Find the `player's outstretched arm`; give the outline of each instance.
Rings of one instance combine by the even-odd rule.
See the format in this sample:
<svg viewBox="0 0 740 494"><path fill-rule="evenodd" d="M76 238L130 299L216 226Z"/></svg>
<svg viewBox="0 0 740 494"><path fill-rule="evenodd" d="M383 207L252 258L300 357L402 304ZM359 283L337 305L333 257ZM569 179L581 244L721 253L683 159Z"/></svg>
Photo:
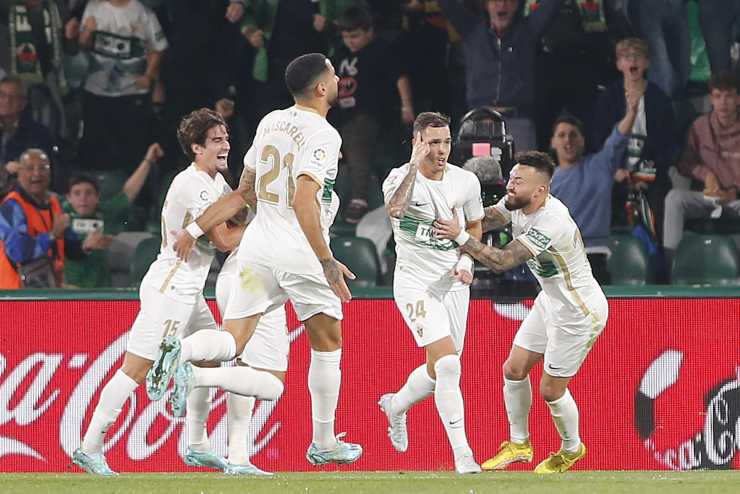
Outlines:
<svg viewBox="0 0 740 494"><path fill-rule="evenodd" d="M332 253L325 241L321 228L320 217L320 208L316 198L321 185L308 175L303 174L298 176L297 180L293 205L297 220L313 251L321 264L325 276L330 287L342 302L351 300L351 294L344 279L344 275L353 280L356 276L345 266L334 258Z"/></svg>
<svg viewBox="0 0 740 494"><path fill-rule="evenodd" d="M483 232L487 232L493 230L500 229L506 226L509 222L501 212L497 210L494 206L489 206L484 209L485 216L482 221L482 226Z"/></svg>
<svg viewBox="0 0 740 494"><path fill-rule="evenodd" d="M424 157L428 155L430 150L429 145L422 140L421 132L418 132L415 137L408 172L401 183L391 197L386 206L389 215L394 218L399 218L403 217L410 203L412 196L418 167Z"/></svg>
<svg viewBox="0 0 740 494"><path fill-rule="evenodd" d="M468 233L462 230L456 218L448 220L438 219L434 222L435 233L438 237L453 240L460 245L461 253L467 253L491 269L497 272L503 272L513 268L533 257L533 253L516 240L512 241L503 249L499 249L485 245Z"/></svg>
<svg viewBox="0 0 740 494"><path fill-rule="evenodd" d="M197 238L204 233L223 223L238 213L245 207L245 203L241 193L237 190L225 195L206 209L205 212L183 230L172 232L175 237L173 248L179 258L187 261Z"/></svg>
<svg viewBox="0 0 740 494"><path fill-rule="evenodd" d="M471 284L474 278L473 271L473 260L471 256L463 253L453 269L453 276L458 280L467 285ZM482 231L481 220L474 221L470 221L466 223L466 232L471 235L472 238L479 240L482 236Z"/></svg>

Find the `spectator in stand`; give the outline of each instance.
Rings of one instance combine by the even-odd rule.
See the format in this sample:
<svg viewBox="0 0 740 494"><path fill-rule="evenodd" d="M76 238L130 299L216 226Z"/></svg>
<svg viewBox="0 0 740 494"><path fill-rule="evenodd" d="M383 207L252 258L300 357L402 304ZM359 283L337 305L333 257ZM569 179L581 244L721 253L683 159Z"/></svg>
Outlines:
<svg viewBox="0 0 740 494"><path fill-rule="evenodd" d="M173 157L173 161L180 161L181 154L174 130L183 116L198 108L211 107L218 101L231 106L232 114L239 109L233 108L236 101L238 78L246 75L239 57L239 51L246 43L240 35L240 25L245 13L245 0L180 0L165 3L161 9L168 21L164 27L169 46L161 71L161 78L165 101L162 109L163 127L157 129L156 138L160 140L168 157ZM233 141L240 138L238 120L229 121L231 144L236 149L246 149ZM241 162L243 153L231 153L229 162L230 170L235 171ZM167 163L172 168L177 168L174 163Z"/></svg>
<svg viewBox="0 0 740 494"><path fill-rule="evenodd" d="M408 125L413 124L415 117L409 78L401 71L399 60L393 55L394 51L385 40L375 37L371 14L361 7L351 7L337 20L344 44L334 55L333 62L339 80L338 109L338 127L343 140L343 158L349 167L351 186L351 198L345 213L345 222L358 223L368 210L368 187L373 157L379 153L376 148L385 124L393 124L394 118Z"/></svg>
<svg viewBox="0 0 740 494"><path fill-rule="evenodd" d="M69 182L69 187L63 207L71 219L70 228L80 239L90 235L101 235L100 248L77 260L67 259L64 269L66 286L76 288L97 288L112 286L107 249L114 235L122 231L122 226L127 219L130 206L141 190L152 168L164 155L159 143L153 143L149 147L145 156L137 168L125 183L120 193L101 203L98 185L94 178L83 175L72 177Z"/></svg>
<svg viewBox="0 0 740 494"><path fill-rule="evenodd" d="M49 191L51 164L48 156L42 149L28 149L22 153L19 161L18 184L4 199L0 208L0 289L38 288L63 287L63 275L65 258L79 258L92 251L104 247L102 234L90 234L82 241L69 227L69 215L64 214L58 197Z"/></svg>
<svg viewBox="0 0 740 494"><path fill-rule="evenodd" d="M272 110L291 106L294 102L284 82L285 70L289 62L298 56L306 53L326 51L325 40L322 33L326 23L320 19L319 2L315 0L255 0L250 3L242 23L241 31L255 51L252 74L255 83L251 127L255 128L260 119Z"/></svg>
<svg viewBox="0 0 740 494"><path fill-rule="evenodd" d="M459 0L438 0L446 17L458 33L462 36L466 70L466 101L469 109L484 106L492 106L506 118L507 129L514 137L518 150L536 149L536 133L534 121L535 105L535 75L536 53L543 33L560 8L562 0L542 0L528 18L521 17L520 0L486 0L485 7L488 18L475 14L463 6Z"/></svg>
<svg viewBox="0 0 740 494"><path fill-rule="evenodd" d="M452 40L459 41L459 36L449 25L441 10L437 0L406 0L402 6L402 32L399 47L402 51L403 64L407 69L413 92L416 111L434 111L450 115L451 105L451 95L448 59Z"/></svg>
<svg viewBox="0 0 740 494"><path fill-rule="evenodd" d="M84 131L80 147L80 158L84 166L95 168L107 167L112 169L129 170L144 152L151 139L152 123L150 90L158 77L163 54L168 45L156 15L137 0L105 0L89 2L85 8L79 38L80 48L87 50L90 66L89 72L84 88L84 103L83 107Z"/></svg>
<svg viewBox="0 0 740 494"><path fill-rule="evenodd" d="M67 2L51 0L24 0L20 1L5 2L5 7L0 10L7 12L7 16L0 24L7 22L9 29L6 45L0 35L0 46L8 46L4 50L9 56L8 72L23 79L27 85L31 111L34 119L50 127L55 136L71 137L67 131L63 99L68 89L64 68L64 56L77 52L77 36L78 20L69 16Z"/></svg>
<svg viewBox="0 0 740 494"><path fill-rule="evenodd" d="M648 73L648 79L659 86L666 94L673 98L679 98L684 95L691 68L690 61L690 44L688 20L685 0L634 0L629 2L628 10L632 21L640 37L646 41L648 46L651 57L650 69Z"/></svg>
<svg viewBox="0 0 740 494"><path fill-rule="evenodd" d="M711 70L714 74L725 71L729 71L732 67L731 52L731 47L735 40L733 35L735 27L740 19L740 0L699 0L699 18L702 32L706 45L710 62Z"/></svg>
<svg viewBox="0 0 740 494"><path fill-rule="evenodd" d="M630 187L642 187L656 218L656 227L661 238L664 199L669 187L668 169L676 161L679 151L674 133L675 123L674 111L670 99L658 85L645 79L650 61L647 43L638 38L627 38L616 44L616 66L622 75L621 79L610 84L597 100L592 129L592 140L595 147L600 148L613 130L615 124L624 116L626 111L624 93L637 90L645 95L640 99L634 124L628 132L629 136L626 153L619 169L615 174L615 180L620 183L614 189L615 206L624 206Z"/></svg>
<svg viewBox="0 0 740 494"><path fill-rule="evenodd" d="M740 102L738 95L739 82L737 76L730 72L721 72L712 76L709 83L711 104L713 108L711 112L698 118L690 128L685 149L678 163L679 172L699 184L699 190L682 190L673 188L665 198L664 245L668 262L672 259L682 237L685 218L708 218L726 214L733 217L740 215L740 200L738 200L738 190L740 186L740 120L737 107Z"/></svg>
<svg viewBox="0 0 740 494"><path fill-rule="evenodd" d="M7 76L0 81L0 167L4 176L0 184L0 198L13 187L14 181L12 176L18 171L18 160L23 151L30 148L42 149L47 156L51 156L54 148L52 136L48 128L32 120L29 113L25 111L27 106L27 95L25 83L18 76Z"/></svg>
<svg viewBox="0 0 740 494"><path fill-rule="evenodd" d="M555 151L558 164L551 182L551 193L565 204L579 227L594 276L602 284L608 284L609 278L606 261L609 254L608 239L610 233L613 177L617 169L622 162L629 135L637 116L638 107L643 94L639 87L626 90L624 95L626 112L620 122L614 128L600 151L591 155L584 156L585 140L581 122L573 117L565 116L558 118L553 127L551 146Z"/></svg>

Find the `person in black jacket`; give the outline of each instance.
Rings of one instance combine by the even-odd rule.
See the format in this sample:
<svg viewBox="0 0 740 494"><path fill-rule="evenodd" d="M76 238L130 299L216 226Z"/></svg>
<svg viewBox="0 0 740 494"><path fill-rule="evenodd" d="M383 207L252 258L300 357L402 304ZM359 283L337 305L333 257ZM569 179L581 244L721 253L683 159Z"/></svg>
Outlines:
<svg viewBox="0 0 740 494"><path fill-rule="evenodd" d="M674 111L669 97L655 84L646 80L645 76L649 63L648 45L640 38L627 38L616 44L617 67L623 77L607 87L597 100L592 129L592 146L601 147L614 126L625 113L625 92L632 88L639 88L645 92L638 108L638 114L633 126L622 166L615 174L616 185L613 194L615 203L614 211L623 211L629 187L642 187L656 216L656 227L661 229L664 198L669 187L668 169L676 159L679 151L674 133Z"/></svg>
<svg viewBox="0 0 740 494"><path fill-rule="evenodd" d="M507 124L515 138L519 150L535 148L534 116L535 96L535 62L537 49L541 36L561 6L562 0L541 0L532 14L525 18L521 15L520 0L487 0L484 5L488 18L476 14L464 7L459 0L438 0L449 22L462 37L465 60L466 82L466 100L468 109L484 106L492 106L507 117Z"/></svg>

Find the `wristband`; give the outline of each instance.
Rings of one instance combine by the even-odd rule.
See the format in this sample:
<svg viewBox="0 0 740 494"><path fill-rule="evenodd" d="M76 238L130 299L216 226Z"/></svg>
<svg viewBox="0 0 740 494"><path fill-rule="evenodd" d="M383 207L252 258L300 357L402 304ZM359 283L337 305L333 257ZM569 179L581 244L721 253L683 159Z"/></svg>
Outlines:
<svg viewBox="0 0 740 494"><path fill-rule="evenodd" d="M467 255L463 254L460 258L457 263L457 269L467 271L473 273L473 261L471 257Z"/></svg>
<svg viewBox="0 0 740 494"><path fill-rule="evenodd" d="M193 238L197 239L204 234L203 230L200 228L196 221L192 221L185 229Z"/></svg>
<svg viewBox="0 0 740 494"><path fill-rule="evenodd" d="M460 246L464 245L470 238L470 234L466 231L462 230L458 236L453 240Z"/></svg>

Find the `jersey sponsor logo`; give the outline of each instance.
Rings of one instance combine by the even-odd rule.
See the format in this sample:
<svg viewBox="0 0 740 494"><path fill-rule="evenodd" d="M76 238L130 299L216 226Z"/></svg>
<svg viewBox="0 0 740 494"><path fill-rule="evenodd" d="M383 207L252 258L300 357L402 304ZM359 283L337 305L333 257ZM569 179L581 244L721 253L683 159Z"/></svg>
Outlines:
<svg viewBox="0 0 740 494"><path fill-rule="evenodd" d="M420 246L427 247L436 250L444 251L451 250L456 248L456 244L450 240L437 238L434 233L431 221L425 221L406 214L399 221L399 233L403 235L410 241Z"/></svg>
<svg viewBox="0 0 740 494"><path fill-rule="evenodd" d="M535 228L531 227L525 234L525 238L531 243L540 249L545 250L551 242L551 238L546 235Z"/></svg>
<svg viewBox="0 0 740 494"><path fill-rule="evenodd" d="M104 31L95 31L93 34L93 51L101 56L123 60L136 59L141 58L145 56L145 48L141 39L131 36L123 36Z"/></svg>

